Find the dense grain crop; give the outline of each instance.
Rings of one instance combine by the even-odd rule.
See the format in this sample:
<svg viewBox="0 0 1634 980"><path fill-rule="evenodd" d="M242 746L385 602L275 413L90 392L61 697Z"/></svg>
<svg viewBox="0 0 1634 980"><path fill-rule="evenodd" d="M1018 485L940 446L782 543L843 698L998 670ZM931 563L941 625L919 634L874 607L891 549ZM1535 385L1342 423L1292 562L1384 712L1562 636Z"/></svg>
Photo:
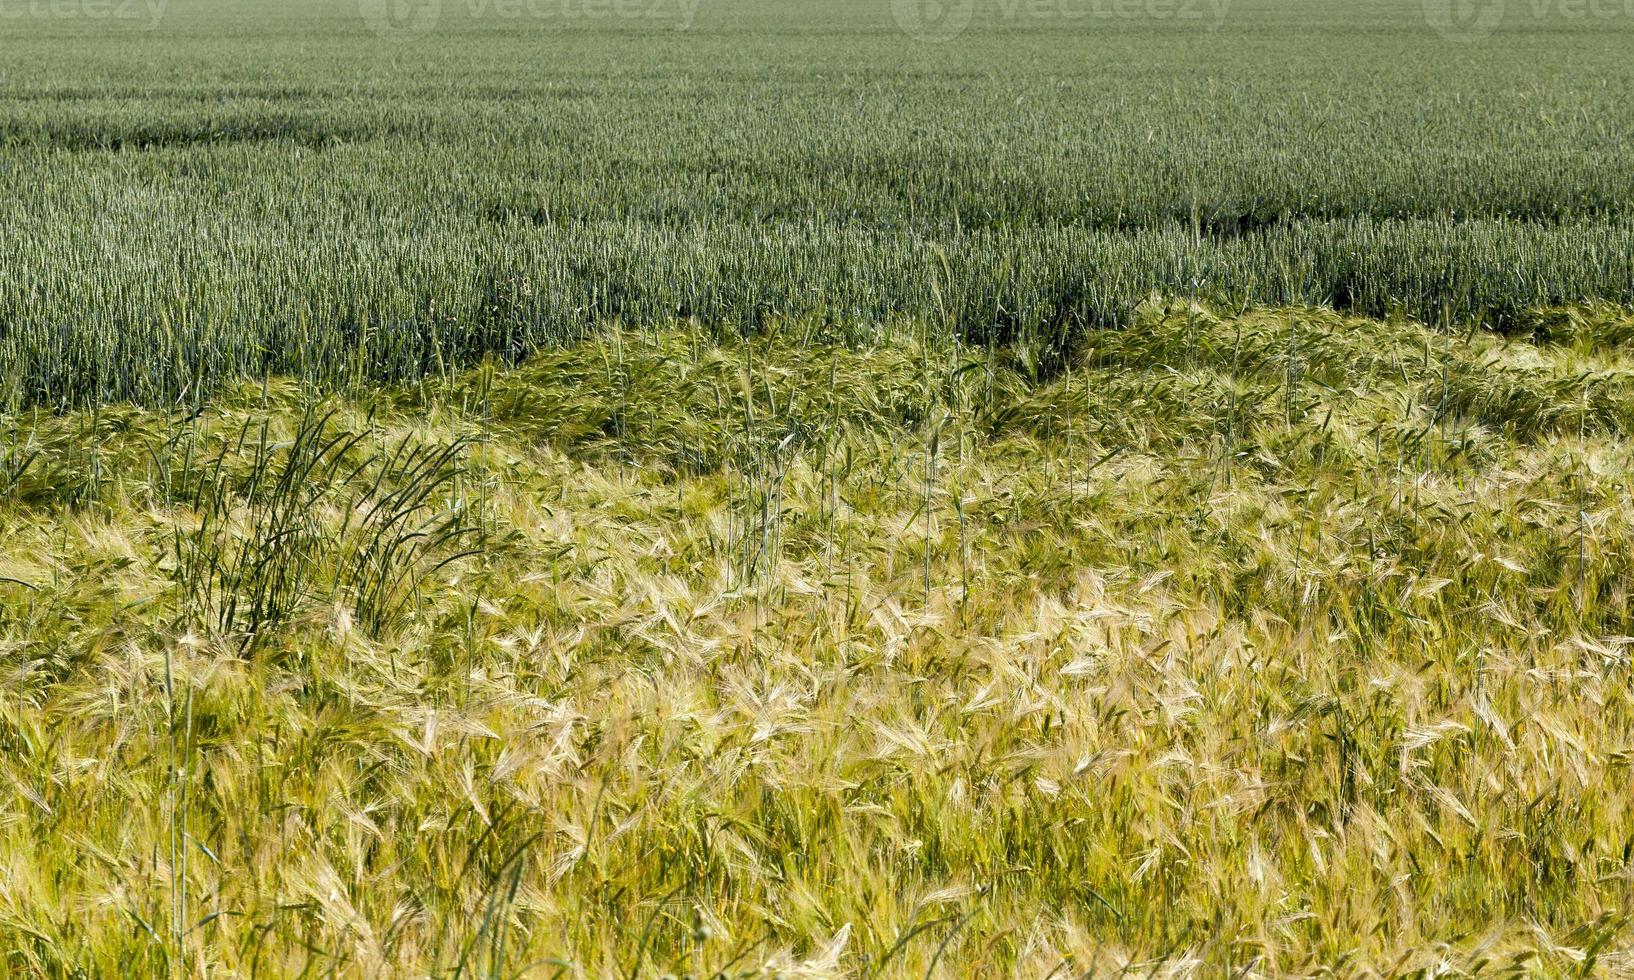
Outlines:
<svg viewBox="0 0 1634 980"><path fill-rule="evenodd" d="M0 730L7 799L0 822L0 927L14 972L314 975L1002 975L1508 971L1541 975L1628 971L1634 707L1629 678L1633 368L1613 342L1634 324L1582 311L1532 323L1530 342L1296 309L1232 316L1184 306L1143 310L1130 330L1101 332L1050 381L1008 352L914 342L924 329L868 349L836 345L799 323L720 347L705 332L616 335L567 347L518 369L314 399L290 381L240 386L194 417L130 408L9 419L0 468L0 650L10 671ZM431 527L437 537L396 558L402 590L380 599L380 544Z"/></svg>
<svg viewBox="0 0 1634 980"><path fill-rule="evenodd" d="M1454 44L1431 28L1421 2L1196 5L1203 17L1071 17L1077 6L977 2L969 30L946 44L919 43L901 29L889 3L716 0L641 7L651 16L625 17L593 4L484 5L444 0L435 28L413 41L377 38L352 4L172 0L159 20L0 17L7 67L0 86L0 403L88 404L111 397L164 404L237 376L277 372L322 379L416 377L493 351L515 358L617 321L643 330L694 317L723 332L755 328L769 317L815 317L863 334L887 317L929 315L973 339L1053 336L1123 322L1153 293L1248 303L1322 304L1366 314L1507 327L1531 307L1634 299L1633 16L1576 17L1512 3L1512 24L1476 44Z"/></svg>
<svg viewBox="0 0 1634 980"><path fill-rule="evenodd" d="M717 0L340 1L0 1L0 972L21 976L932 977L1634 975L1634 612L1634 167L1634 6L1502 3L1146 0L1142 3Z"/></svg>

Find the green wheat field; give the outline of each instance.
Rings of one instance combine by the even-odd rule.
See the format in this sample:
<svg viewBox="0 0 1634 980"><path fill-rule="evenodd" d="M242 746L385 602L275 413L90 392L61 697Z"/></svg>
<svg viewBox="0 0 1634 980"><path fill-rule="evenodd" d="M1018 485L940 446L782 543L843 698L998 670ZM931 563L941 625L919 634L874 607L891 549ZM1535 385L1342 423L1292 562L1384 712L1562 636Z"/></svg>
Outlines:
<svg viewBox="0 0 1634 980"><path fill-rule="evenodd" d="M19 977L920 978L1633 976L1634 941L1634 2L1558 0L0 0L0 974Z"/></svg>

